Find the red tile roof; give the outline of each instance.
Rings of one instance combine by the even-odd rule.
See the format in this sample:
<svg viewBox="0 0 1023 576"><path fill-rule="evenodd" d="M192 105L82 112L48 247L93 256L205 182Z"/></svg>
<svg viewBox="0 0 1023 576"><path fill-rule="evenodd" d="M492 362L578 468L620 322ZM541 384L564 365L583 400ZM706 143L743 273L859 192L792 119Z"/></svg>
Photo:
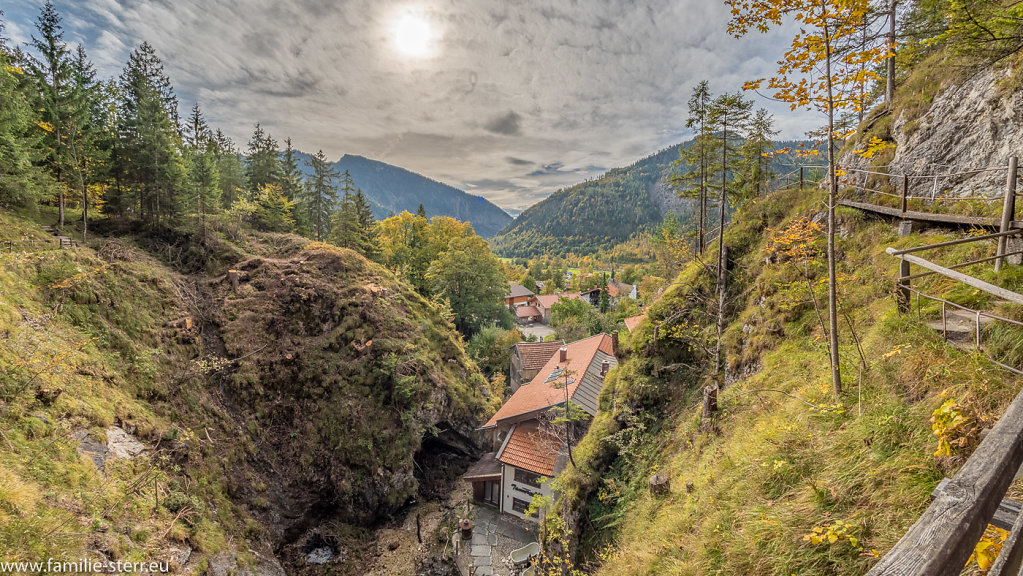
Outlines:
<svg viewBox="0 0 1023 576"><path fill-rule="evenodd" d="M520 342L515 345L518 354L522 362L523 370L540 370L547 362L565 344L564 340L553 340L555 341L537 342Z"/></svg>
<svg viewBox="0 0 1023 576"><path fill-rule="evenodd" d="M499 456L498 460L502 463L533 472L545 476L552 476L560 447L560 441L556 436L550 435L539 429L538 421L533 420L516 425Z"/></svg>
<svg viewBox="0 0 1023 576"><path fill-rule="evenodd" d="M624 324L629 332L633 332L643 318L644 318L644 314L624 319Z"/></svg>
<svg viewBox="0 0 1023 576"><path fill-rule="evenodd" d="M563 377L548 382L548 377L559 368L569 372L567 391L568 398L572 398L578 389L582 380L598 351L613 356L612 342L611 337L606 334L600 334L567 345L567 362L560 362L560 353L555 353L531 381L518 389L482 428L488 428L496 425L498 421L539 411L564 402L566 397L566 388Z"/></svg>
<svg viewBox="0 0 1023 576"><path fill-rule="evenodd" d="M542 316L541 312L534 306L530 306L519 306L515 308L515 313L518 318L530 318L535 317Z"/></svg>
<svg viewBox="0 0 1023 576"><path fill-rule="evenodd" d="M620 297L627 297L633 290L633 285L615 281L609 282L607 287L609 296L617 298Z"/></svg>

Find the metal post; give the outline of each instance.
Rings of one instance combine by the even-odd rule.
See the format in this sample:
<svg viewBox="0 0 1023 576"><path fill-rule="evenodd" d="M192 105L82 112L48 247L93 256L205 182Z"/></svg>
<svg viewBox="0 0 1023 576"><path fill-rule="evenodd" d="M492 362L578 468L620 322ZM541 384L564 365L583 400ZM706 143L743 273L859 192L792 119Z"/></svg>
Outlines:
<svg viewBox="0 0 1023 576"><path fill-rule="evenodd" d="M980 337L981 333L980 316L979 310L976 314L976 347L979 352L981 349Z"/></svg>
<svg viewBox="0 0 1023 576"><path fill-rule="evenodd" d="M903 177L902 189L901 198L901 211L903 214L907 212L908 204L908 174L904 174Z"/></svg>
<svg viewBox="0 0 1023 576"><path fill-rule="evenodd" d="M1007 232L1011 227L1014 219L1015 207L1015 195L1017 175L1018 158L1014 156L1009 159L1009 165L1007 179L1007 184L1004 201L1000 232ZM1000 271L1001 265L1006 251L1007 239L1004 235L1003 237L999 238L997 252L998 257L995 261L995 272Z"/></svg>
<svg viewBox="0 0 1023 576"><path fill-rule="evenodd" d="M905 279L910 275L910 263L903 259L900 260L899 279L897 284L898 288L897 298L899 313L908 313L910 310L910 301L909 280Z"/></svg>
<svg viewBox="0 0 1023 576"><path fill-rule="evenodd" d="M946 302L942 300L942 325L943 339L947 342L947 332L946 309Z"/></svg>

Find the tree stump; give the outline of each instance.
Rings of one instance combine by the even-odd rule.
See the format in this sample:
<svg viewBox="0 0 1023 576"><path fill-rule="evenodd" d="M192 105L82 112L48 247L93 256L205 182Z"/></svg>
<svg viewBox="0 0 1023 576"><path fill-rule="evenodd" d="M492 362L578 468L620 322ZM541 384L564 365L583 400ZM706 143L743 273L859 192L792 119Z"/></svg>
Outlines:
<svg viewBox="0 0 1023 576"><path fill-rule="evenodd" d="M239 278L238 271L233 269L228 271L228 278L231 284L233 292L237 292L239 285Z"/></svg>
<svg viewBox="0 0 1023 576"><path fill-rule="evenodd" d="M687 493L692 493L694 489L694 484L692 481L688 481L687 483L686 481L685 488Z"/></svg>
<svg viewBox="0 0 1023 576"><path fill-rule="evenodd" d="M713 426L713 421L714 413L717 412L717 386L709 386L704 389L703 413L700 418L700 427L706 430L710 430Z"/></svg>
<svg viewBox="0 0 1023 576"><path fill-rule="evenodd" d="M670 479L666 474L658 473L650 477L649 482L649 486L650 494L654 496L666 495L666 494L670 493Z"/></svg>

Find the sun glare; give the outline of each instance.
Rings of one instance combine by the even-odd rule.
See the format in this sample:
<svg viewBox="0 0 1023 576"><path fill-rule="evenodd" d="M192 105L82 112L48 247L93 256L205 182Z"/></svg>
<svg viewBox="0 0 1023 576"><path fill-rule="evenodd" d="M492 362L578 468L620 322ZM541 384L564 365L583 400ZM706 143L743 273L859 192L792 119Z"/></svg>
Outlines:
<svg viewBox="0 0 1023 576"><path fill-rule="evenodd" d="M397 16L392 29L392 41L397 52L405 57L414 58L425 58L433 54L435 34L432 26L424 14L407 11Z"/></svg>

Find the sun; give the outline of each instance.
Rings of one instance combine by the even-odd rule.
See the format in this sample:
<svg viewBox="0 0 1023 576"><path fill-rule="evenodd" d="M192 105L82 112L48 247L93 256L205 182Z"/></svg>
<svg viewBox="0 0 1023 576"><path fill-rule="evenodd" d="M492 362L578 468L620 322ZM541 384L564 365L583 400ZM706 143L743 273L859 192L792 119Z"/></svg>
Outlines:
<svg viewBox="0 0 1023 576"><path fill-rule="evenodd" d="M394 47L398 53L405 57L418 59L430 57L434 53L436 33L431 23L424 14L411 11L405 11L397 15L392 27L391 36Z"/></svg>

